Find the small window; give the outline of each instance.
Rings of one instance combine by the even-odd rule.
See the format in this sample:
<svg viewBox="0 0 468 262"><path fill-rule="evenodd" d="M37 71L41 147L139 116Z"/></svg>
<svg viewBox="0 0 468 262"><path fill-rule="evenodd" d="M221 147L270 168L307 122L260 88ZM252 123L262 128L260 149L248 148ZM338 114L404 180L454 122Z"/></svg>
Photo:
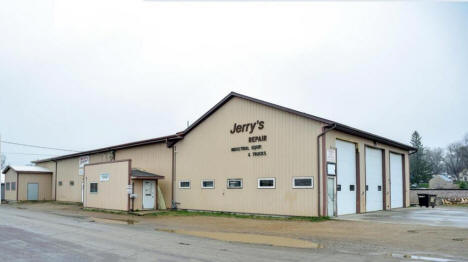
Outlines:
<svg viewBox="0 0 468 262"><path fill-rule="evenodd" d="M214 180L202 180L201 185L202 188L207 189L213 189L214 187Z"/></svg>
<svg viewBox="0 0 468 262"><path fill-rule="evenodd" d="M190 189L190 182L189 180L185 180L183 181L179 181L179 188L184 189Z"/></svg>
<svg viewBox="0 0 468 262"><path fill-rule="evenodd" d="M258 188L275 188L275 178L259 178L258 181Z"/></svg>
<svg viewBox="0 0 468 262"><path fill-rule="evenodd" d="M11 182L11 190L14 191L16 190L16 182Z"/></svg>
<svg viewBox="0 0 468 262"><path fill-rule="evenodd" d="M62 184L62 181L58 181L58 185L61 186L62 186L63 182Z"/></svg>
<svg viewBox="0 0 468 262"><path fill-rule="evenodd" d="M242 179L228 179L227 182L227 188L230 189L241 189L243 187L243 183Z"/></svg>
<svg viewBox="0 0 468 262"><path fill-rule="evenodd" d="M313 177L294 177L293 180L293 188L313 188Z"/></svg>
<svg viewBox="0 0 468 262"><path fill-rule="evenodd" d="M10 189L10 184L8 181L6 184L6 190L9 191Z"/></svg>
<svg viewBox="0 0 468 262"><path fill-rule="evenodd" d="M97 193L98 191L98 183L90 183L90 193Z"/></svg>
<svg viewBox="0 0 468 262"><path fill-rule="evenodd" d="M74 186L74 181L71 181L69 182L70 186Z"/></svg>

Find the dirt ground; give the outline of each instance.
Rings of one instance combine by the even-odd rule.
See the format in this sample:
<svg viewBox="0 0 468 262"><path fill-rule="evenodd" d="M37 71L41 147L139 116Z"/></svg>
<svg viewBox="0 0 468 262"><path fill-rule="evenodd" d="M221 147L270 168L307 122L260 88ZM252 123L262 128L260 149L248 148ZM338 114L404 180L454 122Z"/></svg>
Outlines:
<svg viewBox="0 0 468 262"><path fill-rule="evenodd" d="M77 205L64 205L50 202L33 204L29 203L17 204L17 208L24 208L68 216L75 216L81 218L94 219L98 222L110 222L130 224L152 228L159 230L181 233L186 233L198 236L204 236L203 231L208 239L214 232L237 233L233 234L239 239L239 234L245 234L246 241L250 234L289 238L313 242L321 247L338 250L355 254L364 253L386 254L390 255L395 254L430 255L440 257L447 257L468 258L468 229L461 228L372 222L366 221L358 221L332 220L321 222L272 220L198 216L140 216L122 215L84 211Z"/></svg>

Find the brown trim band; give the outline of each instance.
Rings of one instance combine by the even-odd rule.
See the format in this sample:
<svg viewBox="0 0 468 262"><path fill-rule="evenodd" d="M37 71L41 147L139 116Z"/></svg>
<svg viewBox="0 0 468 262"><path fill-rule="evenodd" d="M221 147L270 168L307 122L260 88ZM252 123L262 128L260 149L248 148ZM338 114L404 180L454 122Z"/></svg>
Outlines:
<svg viewBox="0 0 468 262"><path fill-rule="evenodd" d="M356 167L356 213L361 213L361 191L360 180L361 182L360 175L360 161L359 144L355 144L355 151L356 157L355 155Z"/></svg>
<svg viewBox="0 0 468 262"><path fill-rule="evenodd" d="M83 165L85 166L83 167L89 166L103 164L115 163L119 162L123 162L130 161L131 163L131 159L123 159L121 160L117 160L105 161L93 163Z"/></svg>

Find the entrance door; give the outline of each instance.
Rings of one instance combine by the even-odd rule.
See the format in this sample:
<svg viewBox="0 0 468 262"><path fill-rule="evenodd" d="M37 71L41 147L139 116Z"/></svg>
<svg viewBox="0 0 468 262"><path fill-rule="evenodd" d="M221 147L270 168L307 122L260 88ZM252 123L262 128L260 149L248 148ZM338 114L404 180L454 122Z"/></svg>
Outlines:
<svg viewBox="0 0 468 262"><path fill-rule="evenodd" d="M352 214L356 213L356 151L354 143L347 142L339 140L336 140L337 154L337 197L337 214L340 215L348 214Z"/></svg>
<svg viewBox="0 0 468 262"><path fill-rule="evenodd" d="M38 200L38 184L36 183L28 183L27 186L27 200Z"/></svg>
<svg viewBox="0 0 468 262"><path fill-rule="evenodd" d="M403 207L403 170L402 155L393 153L390 153L390 169L391 201L391 208L399 208Z"/></svg>
<svg viewBox="0 0 468 262"><path fill-rule="evenodd" d="M154 209L155 207L155 181L148 180L144 180L143 183L143 209Z"/></svg>
<svg viewBox="0 0 468 262"><path fill-rule="evenodd" d="M332 217L336 215L335 210L335 178L333 177L328 177L327 184L327 193L328 197L327 206L327 210L328 214L326 214L330 217Z"/></svg>
<svg viewBox="0 0 468 262"><path fill-rule="evenodd" d="M366 147L365 154L365 158L366 162L365 166L366 182L366 212L382 210L383 208L383 179L382 156L382 150Z"/></svg>

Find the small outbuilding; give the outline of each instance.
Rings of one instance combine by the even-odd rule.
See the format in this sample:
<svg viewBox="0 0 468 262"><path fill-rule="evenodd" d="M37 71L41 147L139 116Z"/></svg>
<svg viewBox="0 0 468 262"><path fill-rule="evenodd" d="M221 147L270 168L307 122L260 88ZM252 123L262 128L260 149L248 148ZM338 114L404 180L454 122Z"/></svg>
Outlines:
<svg viewBox="0 0 468 262"><path fill-rule="evenodd" d="M32 201L43 200L52 200L52 172L46 168L38 166L8 166L2 171L5 176L5 201L24 201L28 200Z"/></svg>

